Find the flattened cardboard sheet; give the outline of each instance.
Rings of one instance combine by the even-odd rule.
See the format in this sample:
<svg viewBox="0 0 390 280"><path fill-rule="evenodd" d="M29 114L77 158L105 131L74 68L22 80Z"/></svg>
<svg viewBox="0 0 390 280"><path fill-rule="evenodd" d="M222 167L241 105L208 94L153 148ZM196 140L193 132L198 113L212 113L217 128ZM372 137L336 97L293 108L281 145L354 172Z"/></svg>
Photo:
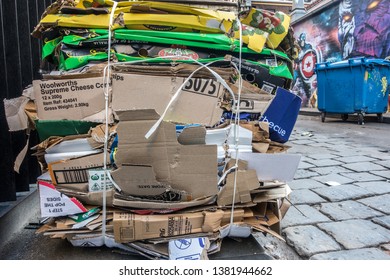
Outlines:
<svg viewBox="0 0 390 280"><path fill-rule="evenodd" d="M158 114L162 114L173 96L179 88L184 82L186 78L169 76L155 76L117 73L114 76L112 89L113 89L112 107L114 111L118 111L140 109L154 109ZM223 93L223 86L218 82L212 79L192 78L183 87L180 95L170 108L165 116L164 120L180 123L192 123L208 125L214 125L219 121L223 112L219 105L219 101Z"/></svg>

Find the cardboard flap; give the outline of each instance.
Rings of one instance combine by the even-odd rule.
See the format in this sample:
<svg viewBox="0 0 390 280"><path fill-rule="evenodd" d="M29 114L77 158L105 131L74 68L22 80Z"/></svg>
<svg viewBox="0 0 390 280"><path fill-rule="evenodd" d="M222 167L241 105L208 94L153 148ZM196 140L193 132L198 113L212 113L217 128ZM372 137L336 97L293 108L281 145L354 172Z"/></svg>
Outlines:
<svg viewBox="0 0 390 280"><path fill-rule="evenodd" d="M145 138L145 133L155 124L154 120L142 120L138 120L128 119L120 121L117 128L118 140L118 146L116 156L116 162L117 166L128 165L147 165L152 166L156 174L156 180L168 184L174 189L186 191L187 193L192 194L194 199L201 197L211 196L217 194L217 147L213 145L180 145L177 140L176 135L176 126L171 123L163 121L159 126L155 133L149 139ZM140 116L150 116L150 110L140 110Z"/></svg>
<svg viewBox="0 0 390 280"><path fill-rule="evenodd" d="M111 172L112 177L116 183L120 186L124 194L137 195L158 195L164 192L168 189L170 189L170 185L159 182L156 180L154 171L152 166L142 165L123 165L115 170Z"/></svg>
<svg viewBox="0 0 390 280"><path fill-rule="evenodd" d="M257 203L263 202L275 199L283 198L288 197L288 196L292 191L290 187L286 184L279 187L268 189L265 191L256 195L253 201Z"/></svg>
<svg viewBox="0 0 390 280"><path fill-rule="evenodd" d="M28 119L24 109L29 100L28 98L24 96L20 96L20 97L12 99L4 99L4 105L5 113L9 129L9 131L18 131L22 130L27 129L28 125Z"/></svg>
<svg viewBox="0 0 390 280"><path fill-rule="evenodd" d="M218 210L214 212L209 212L205 211L204 214L204 223L202 227L202 231L205 232L212 232L219 228L221 224L223 216L224 216L224 211L220 210Z"/></svg>
<svg viewBox="0 0 390 280"><path fill-rule="evenodd" d="M134 110L123 110L115 111L120 121L128 121L147 120L158 120L160 116L159 115L154 109L138 109Z"/></svg>
<svg viewBox="0 0 390 280"><path fill-rule="evenodd" d="M251 202L250 190L256 189L260 187L256 172L255 170L236 170L237 174L237 186L236 191L237 191L235 196L234 203L242 203ZM235 173L229 173L226 178L226 183L225 185L218 194L217 202L218 206L224 206L233 204L234 180Z"/></svg>
<svg viewBox="0 0 390 280"><path fill-rule="evenodd" d="M155 174L152 166L142 165L123 165L116 170L111 172L111 174L114 180L120 187L123 193L142 198L151 200L170 201L186 201L191 200L191 195L183 191L172 189L168 183L163 183L156 180Z"/></svg>
<svg viewBox="0 0 390 280"><path fill-rule="evenodd" d="M193 127L188 127L184 129L183 130L179 135L178 138L178 142L183 145L184 145L205 144L206 128L202 126L197 126Z"/></svg>

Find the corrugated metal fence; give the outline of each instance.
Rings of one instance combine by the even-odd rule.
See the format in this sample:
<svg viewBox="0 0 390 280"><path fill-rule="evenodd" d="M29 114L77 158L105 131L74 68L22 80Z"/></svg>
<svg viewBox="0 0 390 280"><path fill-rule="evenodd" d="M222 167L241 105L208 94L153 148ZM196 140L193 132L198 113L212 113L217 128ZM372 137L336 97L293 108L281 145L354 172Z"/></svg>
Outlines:
<svg viewBox="0 0 390 280"><path fill-rule="evenodd" d="M0 81L1 102L6 98L14 98L20 96L23 89L31 83L33 79L41 78L38 72L41 58L41 45L38 39L31 37L31 32L39 21L46 7L50 5L55 0L0 0ZM29 184L34 182L39 174L39 167L34 157L28 156L23 163L19 174L13 171L13 166L15 157L26 144L26 135L25 131L8 133L8 126L5 117L4 107L1 103L0 110L0 202L16 200L16 192L29 191ZM37 136L33 133L30 139L30 146L36 144L37 140Z"/></svg>

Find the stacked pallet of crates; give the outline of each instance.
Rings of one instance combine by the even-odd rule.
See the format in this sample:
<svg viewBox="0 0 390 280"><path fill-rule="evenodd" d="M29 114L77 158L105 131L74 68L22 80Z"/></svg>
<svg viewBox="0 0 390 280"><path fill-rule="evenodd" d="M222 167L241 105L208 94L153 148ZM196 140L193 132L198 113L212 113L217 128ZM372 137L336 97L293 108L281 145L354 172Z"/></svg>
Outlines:
<svg viewBox="0 0 390 280"><path fill-rule="evenodd" d="M42 217L49 218L38 232L52 237L65 238L75 246L95 245L115 247L151 258L167 259L173 256L168 244L179 240L202 239L202 258L219 250L225 236L247 237L255 230L279 236L281 220L287 208L285 199L291 190L283 179L287 176L264 173L262 165L273 165L273 157L286 156L288 146L269 140L269 124L258 120L272 100L278 87L289 88L291 81L291 54L285 49L293 49L288 15L253 9L242 12L218 11L202 8L191 3L177 4L161 1L116 2L107 0L59 0L47 9L32 35L44 42L42 60L43 80L36 80L26 95L30 100L26 109L42 142L34 148L43 172L38 181ZM299 158L292 156L296 166Z"/></svg>

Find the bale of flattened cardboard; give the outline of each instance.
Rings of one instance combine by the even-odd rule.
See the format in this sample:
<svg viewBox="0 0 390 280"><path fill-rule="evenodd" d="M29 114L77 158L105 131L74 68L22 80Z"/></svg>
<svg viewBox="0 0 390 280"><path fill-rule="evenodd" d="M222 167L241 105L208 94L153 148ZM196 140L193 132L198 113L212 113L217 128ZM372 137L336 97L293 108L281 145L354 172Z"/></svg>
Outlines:
<svg viewBox="0 0 390 280"><path fill-rule="evenodd" d="M289 17L281 13L273 13L252 9L238 15L247 30L253 30L254 35L244 34L243 61L238 61L238 30L234 20L237 14L171 3L135 1L119 3L113 26L112 59L123 62L138 61L133 65L115 65L109 83L103 83L103 74L108 58L108 18L112 8L112 1L100 1L96 7L88 6L89 1L56 1L47 10L32 35L44 39L43 58L57 69L44 75L43 80L34 81L33 101L37 109L36 121L37 129L44 130L50 121L54 123L53 131L45 131L42 143L35 148L44 173L38 180L41 216L51 218L38 232L57 238L66 238L75 246L110 246L151 258L167 259L173 257L172 244L197 239L203 248L195 248L203 259L220 249L223 238L230 234L239 237L245 237L253 231L260 231L280 237L280 223L289 206L287 198L291 190L286 182L292 180L300 159L299 155L286 154L287 146L270 141L268 124L254 120L233 121L238 105L247 116L261 115L273 99L273 92L278 86L288 88L292 79L290 55L280 51L279 45L288 49ZM251 21L250 17L259 15L272 21L277 29L260 30L261 22ZM220 80L193 63L187 63L192 59L205 63L216 60L209 68L220 75ZM243 87L237 85L237 72L232 65L242 65ZM68 127L70 122L74 132L59 136L60 128ZM105 113L109 115L109 139L105 139ZM103 97L108 93L108 109ZM158 58L145 64L145 58ZM187 60L171 59L179 55ZM201 34L193 33L193 29L201 30ZM107 207L106 212L101 208L104 203ZM240 93L240 104L235 103ZM80 133L82 124L87 129Z"/></svg>

